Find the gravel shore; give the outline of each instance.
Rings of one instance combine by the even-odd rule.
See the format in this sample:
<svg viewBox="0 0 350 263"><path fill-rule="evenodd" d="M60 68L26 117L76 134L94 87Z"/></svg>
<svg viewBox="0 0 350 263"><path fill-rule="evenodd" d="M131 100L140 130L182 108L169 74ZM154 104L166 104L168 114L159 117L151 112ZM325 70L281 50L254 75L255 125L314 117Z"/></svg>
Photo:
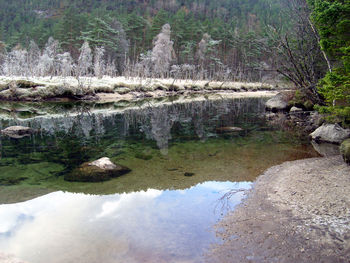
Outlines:
<svg viewBox="0 0 350 263"><path fill-rule="evenodd" d="M340 156L324 158L316 158L287 162L269 169L258 178L253 189L241 205L222 220L216 227L217 234L224 242L212 248L207 256L208 262L308 262L350 262L350 167L343 162Z"/></svg>

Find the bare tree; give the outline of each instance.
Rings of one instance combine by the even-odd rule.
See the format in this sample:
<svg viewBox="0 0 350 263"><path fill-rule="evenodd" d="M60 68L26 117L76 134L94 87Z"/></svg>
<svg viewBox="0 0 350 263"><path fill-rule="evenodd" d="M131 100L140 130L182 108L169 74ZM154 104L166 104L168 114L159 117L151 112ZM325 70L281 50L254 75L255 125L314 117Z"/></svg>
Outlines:
<svg viewBox="0 0 350 263"><path fill-rule="evenodd" d="M289 33L282 36L272 27L270 31L271 35L271 39L275 39L276 43L275 45L278 53L278 67L277 71L295 84L296 87L309 97L309 99L316 103L320 103L321 101L316 89L317 82L321 79L327 69L327 65L323 60L323 56L320 47L317 33L310 23L309 17L310 15L310 11L305 0L292 0L287 3L289 9L294 11L286 13L289 17L294 27L294 30L289 30ZM330 69L330 64L328 66Z"/></svg>

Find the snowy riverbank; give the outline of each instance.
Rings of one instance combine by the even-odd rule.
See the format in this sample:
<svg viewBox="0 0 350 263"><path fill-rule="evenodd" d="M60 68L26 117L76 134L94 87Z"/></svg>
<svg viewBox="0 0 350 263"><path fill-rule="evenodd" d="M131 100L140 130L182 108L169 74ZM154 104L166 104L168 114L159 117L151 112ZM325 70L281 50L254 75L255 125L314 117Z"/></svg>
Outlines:
<svg viewBox="0 0 350 263"><path fill-rule="evenodd" d="M100 79L95 77L74 78L70 77L65 78L59 77L27 77L12 77L0 76L0 99L12 101L37 101L67 98L81 100L100 100L109 97L113 98L113 94L117 98L123 97L127 98L150 97L161 97L179 94L196 93L211 93L220 91L235 92L244 92L269 91L278 89L279 88L270 84L262 83L228 82L186 80L174 79L146 79L118 77L112 78L106 76Z"/></svg>

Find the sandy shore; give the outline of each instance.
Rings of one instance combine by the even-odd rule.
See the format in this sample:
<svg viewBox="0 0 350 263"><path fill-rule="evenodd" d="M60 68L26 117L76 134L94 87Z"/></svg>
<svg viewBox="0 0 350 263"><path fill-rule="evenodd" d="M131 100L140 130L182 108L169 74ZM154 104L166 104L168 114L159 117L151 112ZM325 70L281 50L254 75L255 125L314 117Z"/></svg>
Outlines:
<svg viewBox="0 0 350 263"><path fill-rule="evenodd" d="M350 167L343 162L340 156L308 159L289 162L271 168L258 178L253 189L240 207L223 219L217 226L217 234L224 242L212 248L208 256L208 262L306 262L349 262L350 254Z"/></svg>

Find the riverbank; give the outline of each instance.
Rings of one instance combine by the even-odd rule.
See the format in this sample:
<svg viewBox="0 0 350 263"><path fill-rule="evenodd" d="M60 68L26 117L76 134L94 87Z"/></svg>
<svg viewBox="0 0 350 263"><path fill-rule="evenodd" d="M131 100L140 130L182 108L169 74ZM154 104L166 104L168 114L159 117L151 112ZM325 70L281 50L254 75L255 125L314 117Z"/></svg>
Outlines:
<svg viewBox="0 0 350 263"><path fill-rule="evenodd" d="M350 251L350 167L345 164L339 156L324 158L316 158L287 162L269 169L258 178L253 189L243 203L234 211L223 219L217 226L217 234L224 242L213 248L208 256L208 262L306 262L347 262Z"/></svg>
<svg viewBox="0 0 350 263"><path fill-rule="evenodd" d="M281 88L274 85L263 83L227 82L186 80L174 79L148 79L117 77L113 78L109 77L104 77L100 79L93 77L84 77L80 78L66 77L39 77L33 78L0 76L0 100L7 101L41 101L66 99L81 100L86 100L123 99L136 99L142 97L154 97L154 98L174 95L193 94L203 94L221 91L234 92L250 92L279 90Z"/></svg>

